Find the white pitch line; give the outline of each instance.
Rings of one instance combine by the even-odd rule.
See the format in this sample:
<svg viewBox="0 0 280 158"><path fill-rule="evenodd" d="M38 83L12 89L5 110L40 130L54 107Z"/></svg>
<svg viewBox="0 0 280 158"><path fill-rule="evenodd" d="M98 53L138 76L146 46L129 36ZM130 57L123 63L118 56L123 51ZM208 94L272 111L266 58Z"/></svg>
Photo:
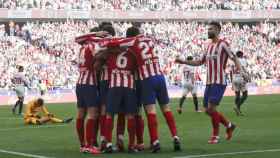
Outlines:
<svg viewBox="0 0 280 158"><path fill-rule="evenodd" d="M61 124L63 125L36 125L27 127L23 127L13 128L0 129L0 133L2 131L11 131L15 130L30 129L35 129L46 128L61 127L68 126L65 124Z"/></svg>
<svg viewBox="0 0 280 158"><path fill-rule="evenodd" d="M200 155L194 155L184 156L172 157L175 158L194 158L209 157L220 156L231 155L235 155L250 154L257 153L272 152L280 152L280 149L270 149L268 150L261 150L249 151L237 152L221 153L208 154Z"/></svg>
<svg viewBox="0 0 280 158"><path fill-rule="evenodd" d="M21 117L17 118L19 117L0 117L0 120L23 120L23 118Z"/></svg>
<svg viewBox="0 0 280 158"><path fill-rule="evenodd" d="M26 157L37 158L52 158L50 157L49 157L38 155L24 153L12 151L4 150L0 149L0 153L4 153L12 155L22 156Z"/></svg>

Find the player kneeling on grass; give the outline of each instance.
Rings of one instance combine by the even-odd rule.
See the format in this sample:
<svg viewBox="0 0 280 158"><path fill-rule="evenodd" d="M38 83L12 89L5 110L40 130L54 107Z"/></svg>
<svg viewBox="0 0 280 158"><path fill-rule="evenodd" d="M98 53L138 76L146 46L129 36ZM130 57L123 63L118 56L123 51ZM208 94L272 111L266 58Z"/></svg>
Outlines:
<svg viewBox="0 0 280 158"><path fill-rule="evenodd" d="M62 120L58 118L54 117L54 114L49 113L47 109L44 105L44 101L42 98L38 98L38 99L33 100L29 102L28 102L24 116L24 120L25 124L29 124L40 125L48 122L57 123L70 123L73 119L74 118L70 118L63 120ZM39 113L43 113L45 115L39 115Z"/></svg>

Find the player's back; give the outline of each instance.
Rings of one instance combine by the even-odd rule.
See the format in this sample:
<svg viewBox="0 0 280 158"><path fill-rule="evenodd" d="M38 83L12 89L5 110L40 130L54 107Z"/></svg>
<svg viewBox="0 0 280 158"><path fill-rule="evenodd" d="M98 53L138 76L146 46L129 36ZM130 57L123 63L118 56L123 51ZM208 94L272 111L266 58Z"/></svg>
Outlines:
<svg viewBox="0 0 280 158"><path fill-rule="evenodd" d="M133 54L129 53L126 51L123 52L119 54L117 53L111 53L107 60L107 64L109 73L110 87L124 87L133 88L134 86L134 72L136 68L136 64L135 57Z"/></svg>
<svg viewBox="0 0 280 158"><path fill-rule="evenodd" d="M95 85L97 84L97 80L96 71L94 68L94 57L96 54L98 50L97 49L107 40L109 40L107 38L95 37L94 33L93 35L89 34L91 35L84 35L76 38L75 40L82 46L79 52L78 57L78 66L80 74L77 84L82 84Z"/></svg>
<svg viewBox="0 0 280 158"><path fill-rule="evenodd" d="M138 69L140 77L140 79L142 79L157 75L162 75L162 72L160 68L159 59L157 53L155 52L154 41L153 39L147 36L141 35L137 36L134 44L132 48L131 46L130 52L131 51L135 54L137 61Z"/></svg>

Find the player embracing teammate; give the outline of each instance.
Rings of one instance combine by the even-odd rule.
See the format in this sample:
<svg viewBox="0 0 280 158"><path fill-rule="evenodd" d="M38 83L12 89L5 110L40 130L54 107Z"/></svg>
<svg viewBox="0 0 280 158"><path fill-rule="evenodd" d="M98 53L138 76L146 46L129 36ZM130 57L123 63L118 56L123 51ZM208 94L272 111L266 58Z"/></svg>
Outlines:
<svg viewBox="0 0 280 158"><path fill-rule="evenodd" d="M109 153L113 152L112 141L113 120L115 114L124 113L126 117L129 140L128 152L136 152L143 149L143 132L144 126L142 117L139 114L140 104L144 106L147 118L150 137L151 151L155 153L160 150L160 146L158 130L158 125L156 107L156 99L160 105L160 108L165 118L171 133L174 145L174 151L181 151L180 140L177 134L176 124L172 113L168 104L169 100L165 79L162 73L159 63L159 59L154 49L154 40L150 37L142 35L137 27L131 27L126 31L127 38L115 38L99 37L105 32L99 32L78 37L76 41L83 45L79 56L82 58L79 60L80 76L77 85L78 114L76 127L81 145L81 152L87 151L94 154L100 152L97 146L97 134L100 104L100 100L97 85L97 72L105 64L108 69L108 77L109 88L107 96L105 109L106 113L106 119L104 122L104 114L102 124L107 127L100 130L105 130L105 137L103 142L106 142L106 147L103 146L104 151ZM84 133L84 122L86 112L88 116ZM140 77L137 83L138 91L136 94L136 76ZM89 78L82 77L82 74L92 74ZM101 49L102 48L101 55L96 55ZM137 136L137 145L135 141L135 136ZM109 25L106 31L110 32ZM139 96L142 96L138 101Z"/></svg>

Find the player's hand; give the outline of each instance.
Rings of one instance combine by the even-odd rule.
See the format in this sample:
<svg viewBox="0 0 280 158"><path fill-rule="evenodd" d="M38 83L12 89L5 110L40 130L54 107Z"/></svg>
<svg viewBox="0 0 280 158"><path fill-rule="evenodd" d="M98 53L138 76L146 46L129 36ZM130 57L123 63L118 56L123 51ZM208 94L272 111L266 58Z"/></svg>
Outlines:
<svg viewBox="0 0 280 158"><path fill-rule="evenodd" d="M178 57L177 57L174 62L179 64L183 64L184 61L182 60Z"/></svg>
<svg viewBox="0 0 280 158"><path fill-rule="evenodd" d="M108 35L108 32L106 31L98 31L100 32L96 32L96 36L103 36Z"/></svg>
<svg viewBox="0 0 280 158"><path fill-rule="evenodd" d="M49 117L54 117L54 114L50 113L46 115Z"/></svg>

